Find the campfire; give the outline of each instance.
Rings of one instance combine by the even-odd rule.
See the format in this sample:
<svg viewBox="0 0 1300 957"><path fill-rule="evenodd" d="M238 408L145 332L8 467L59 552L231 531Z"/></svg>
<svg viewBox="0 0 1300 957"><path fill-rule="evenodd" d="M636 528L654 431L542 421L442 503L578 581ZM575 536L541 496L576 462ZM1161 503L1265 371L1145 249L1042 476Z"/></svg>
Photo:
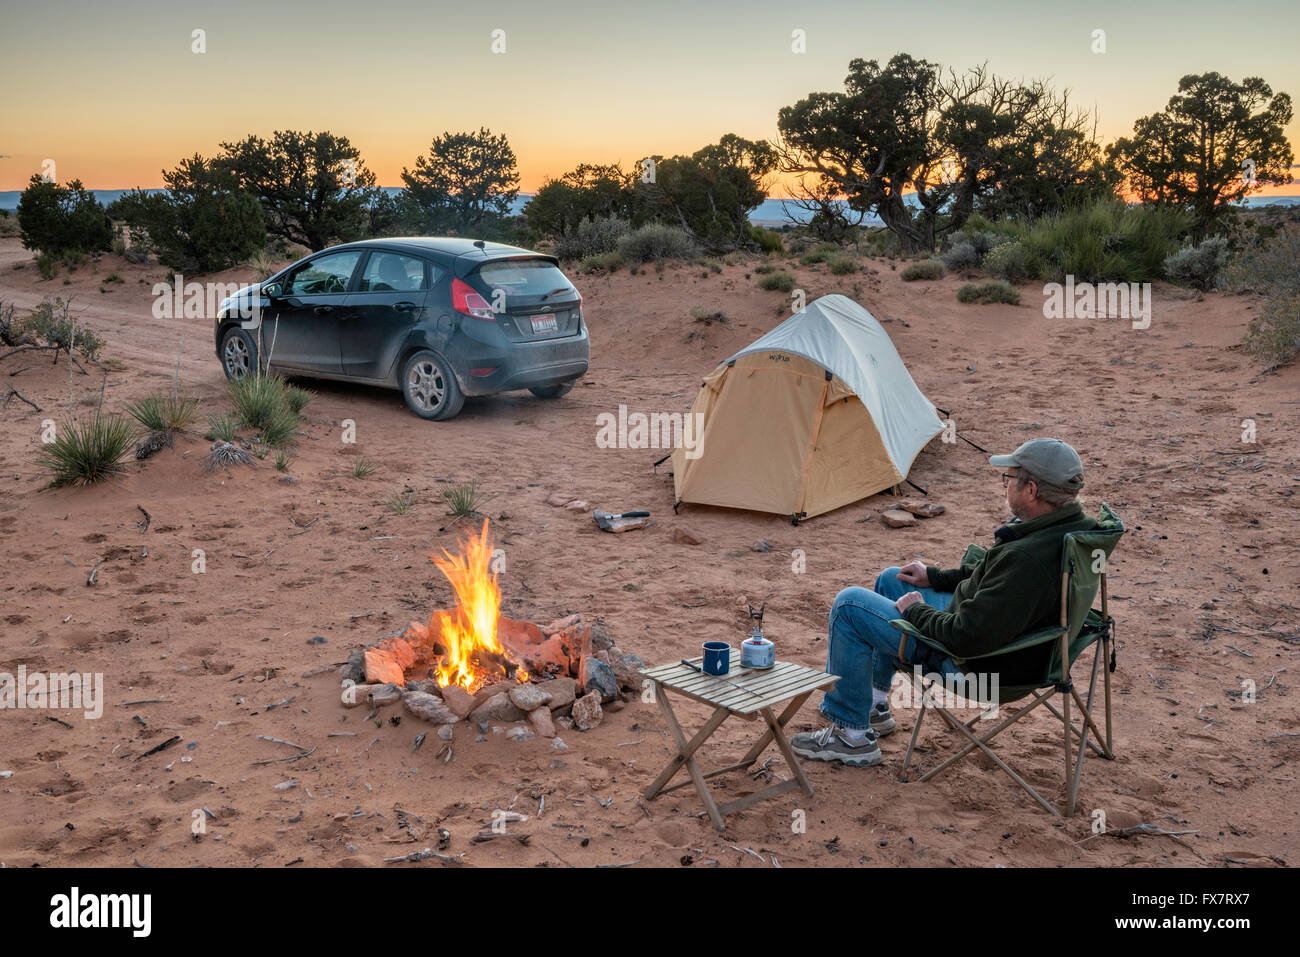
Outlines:
<svg viewBox="0 0 1300 957"><path fill-rule="evenodd" d="M454 608L434 610L427 623L412 622L404 632L353 653L343 670L344 706L370 705L375 709L401 701L410 714L443 726L464 720L481 725L528 720L530 726L511 731L511 737L556 736L556 726L588 730L599 723L605 711L621 708L629 693L640 688L642 660L619 650L602 627L585 625L577 613L542 626L501 616L502 593L493 566L489 522L485 519L481 532L460 543L460 552L429 556L451 585L457 602Z"/></svg>

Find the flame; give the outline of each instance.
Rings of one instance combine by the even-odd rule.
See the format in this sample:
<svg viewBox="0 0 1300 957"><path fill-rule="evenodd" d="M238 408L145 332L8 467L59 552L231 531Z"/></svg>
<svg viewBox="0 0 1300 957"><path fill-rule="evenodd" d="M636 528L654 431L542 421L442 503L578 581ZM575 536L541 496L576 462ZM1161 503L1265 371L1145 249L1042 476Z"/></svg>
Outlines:
<svg viewBox="0 0 1300 957"><path fill-rule="evenodd" d="M454 556L443 550L443 559L431 555L431 560L450 582L458 603L451 612L439 611L436 615L441 644L448 650L435 672L437 680L443 687L454 684L472 692L478 688L486 676L474 660L485 652L503 662L508 654L497 637L501 595L492 566L493 551L488 535L489 520L485 519L481 534L462 543L462 554ZM528 674L520 667L514 676L521 682L528 680Z"/></svg>

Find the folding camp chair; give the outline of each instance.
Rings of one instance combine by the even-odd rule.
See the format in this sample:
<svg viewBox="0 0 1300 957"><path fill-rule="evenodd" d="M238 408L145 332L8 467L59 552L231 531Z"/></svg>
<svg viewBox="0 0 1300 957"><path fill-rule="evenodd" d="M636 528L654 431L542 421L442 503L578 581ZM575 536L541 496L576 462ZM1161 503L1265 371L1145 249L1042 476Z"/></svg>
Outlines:
<svg viewBox="0 0 1300 957"><path fill-rule="evenodd" d="M905 620L894 620L890 624L953 660L963 672L998 674L1000 661L1006 654L1053 642L1042 678L1031 685L998 686L978 704L999 706L1031 696L1034 700L978 737L971 729L987 710L964 724L936 701L934 680L914 675L922 687L921 706L899 778L903 781L930 701L951 728L966 740L958 752L918 778L924 782L979 748L1050 813L1060 816L1056 809L988 747L989 740L1042 705L1063 722L1066 797L1065 817L1075 813L1084 757L1090 747L1098 756L1113 760L1110 674L1116 667L1113 618L1107 612L1106 563L1125 530L1118 516L1103 502L1098 519L1100 529L1065 534L1062 555L1060 624L1028 633L994 652L959 660L939 642L926 636ZM1086 702L1081 699L1069 674L1077 658L1093 643L1097 643ZM1098 665L1102 664L1105 707L1105 734L1098 726L1092 712ZM981 559L986 549L971 544L961 564L970 566ZM1076 728L1071 717L1071 702L1081 710L1081 726ZM1100 589L1101 605L1099 612L1092 607ZM1051 701L1057 692L1061 695L1060 710ZM1077 758L1072 755L1072 743L1079 739ZM979 683L967 681L965 686L984 689ZM1097 743L1087 737L1090 729Z"/></svg>

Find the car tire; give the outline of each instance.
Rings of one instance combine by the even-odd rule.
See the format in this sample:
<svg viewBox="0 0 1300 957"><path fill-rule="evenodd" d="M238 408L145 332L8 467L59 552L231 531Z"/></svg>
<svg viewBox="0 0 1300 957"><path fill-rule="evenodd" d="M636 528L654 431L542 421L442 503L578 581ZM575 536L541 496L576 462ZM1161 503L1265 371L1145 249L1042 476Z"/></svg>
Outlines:
<svg viewBox="0 0 1300 957"><path fill-rule="evenodd" d="M251 373L258 374L258 357L256 344L246 329L238 326L233 326L224 333L221 342L220 356L225 377L232 381L240 381Z"/></svg>
<svg viewBox="0 0 1300 957"><path fill-rule="evenodd" d="M412 355L403 365L401 384L402 394L411 411L422 418L438 421L450 419L460 412L464 404L464 396L454 375L443 358L431 351L423 350Z"/></svg>
<svg viewBox="0 0 1300 957"><path fill-rule="evenodd" d="M547 400L559 398L567 394L572 390L574 382L567 382L561 384L542 387L533 387L528 390L538 398Z"/></svg>

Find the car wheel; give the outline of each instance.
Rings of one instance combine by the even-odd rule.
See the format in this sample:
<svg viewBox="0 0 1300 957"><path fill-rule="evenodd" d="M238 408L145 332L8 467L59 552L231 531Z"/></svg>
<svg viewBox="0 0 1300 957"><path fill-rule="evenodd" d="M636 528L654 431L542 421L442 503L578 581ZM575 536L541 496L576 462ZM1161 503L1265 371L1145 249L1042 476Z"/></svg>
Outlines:
<svg viewBox="0 0 1300 957"><path fill-rule="evenodd" d="M256 374L257 366L257 352L255 343L247 331L239 327L231 327L223 336L220 354L223 369L227 378L232 381L240 381L250 374Z"/></svg>
<svg viewBox="0 0 1300 957"><path fill-rule="evenodd" d="M464 403L464 397L454 375L444 360L433 351L420 351L411 356L404 365L402 376L402 392L408 406L416 415L429 420L447 420L458 414Z"/></svg>
<svg viewBox="0 0 1300 957"><path fill-rule="evenodd" d="M533 387L528 390L540 399L555 399L563 396L569 393L573 387L574 382L568 382L560 384L542 387Z"/></svg>

